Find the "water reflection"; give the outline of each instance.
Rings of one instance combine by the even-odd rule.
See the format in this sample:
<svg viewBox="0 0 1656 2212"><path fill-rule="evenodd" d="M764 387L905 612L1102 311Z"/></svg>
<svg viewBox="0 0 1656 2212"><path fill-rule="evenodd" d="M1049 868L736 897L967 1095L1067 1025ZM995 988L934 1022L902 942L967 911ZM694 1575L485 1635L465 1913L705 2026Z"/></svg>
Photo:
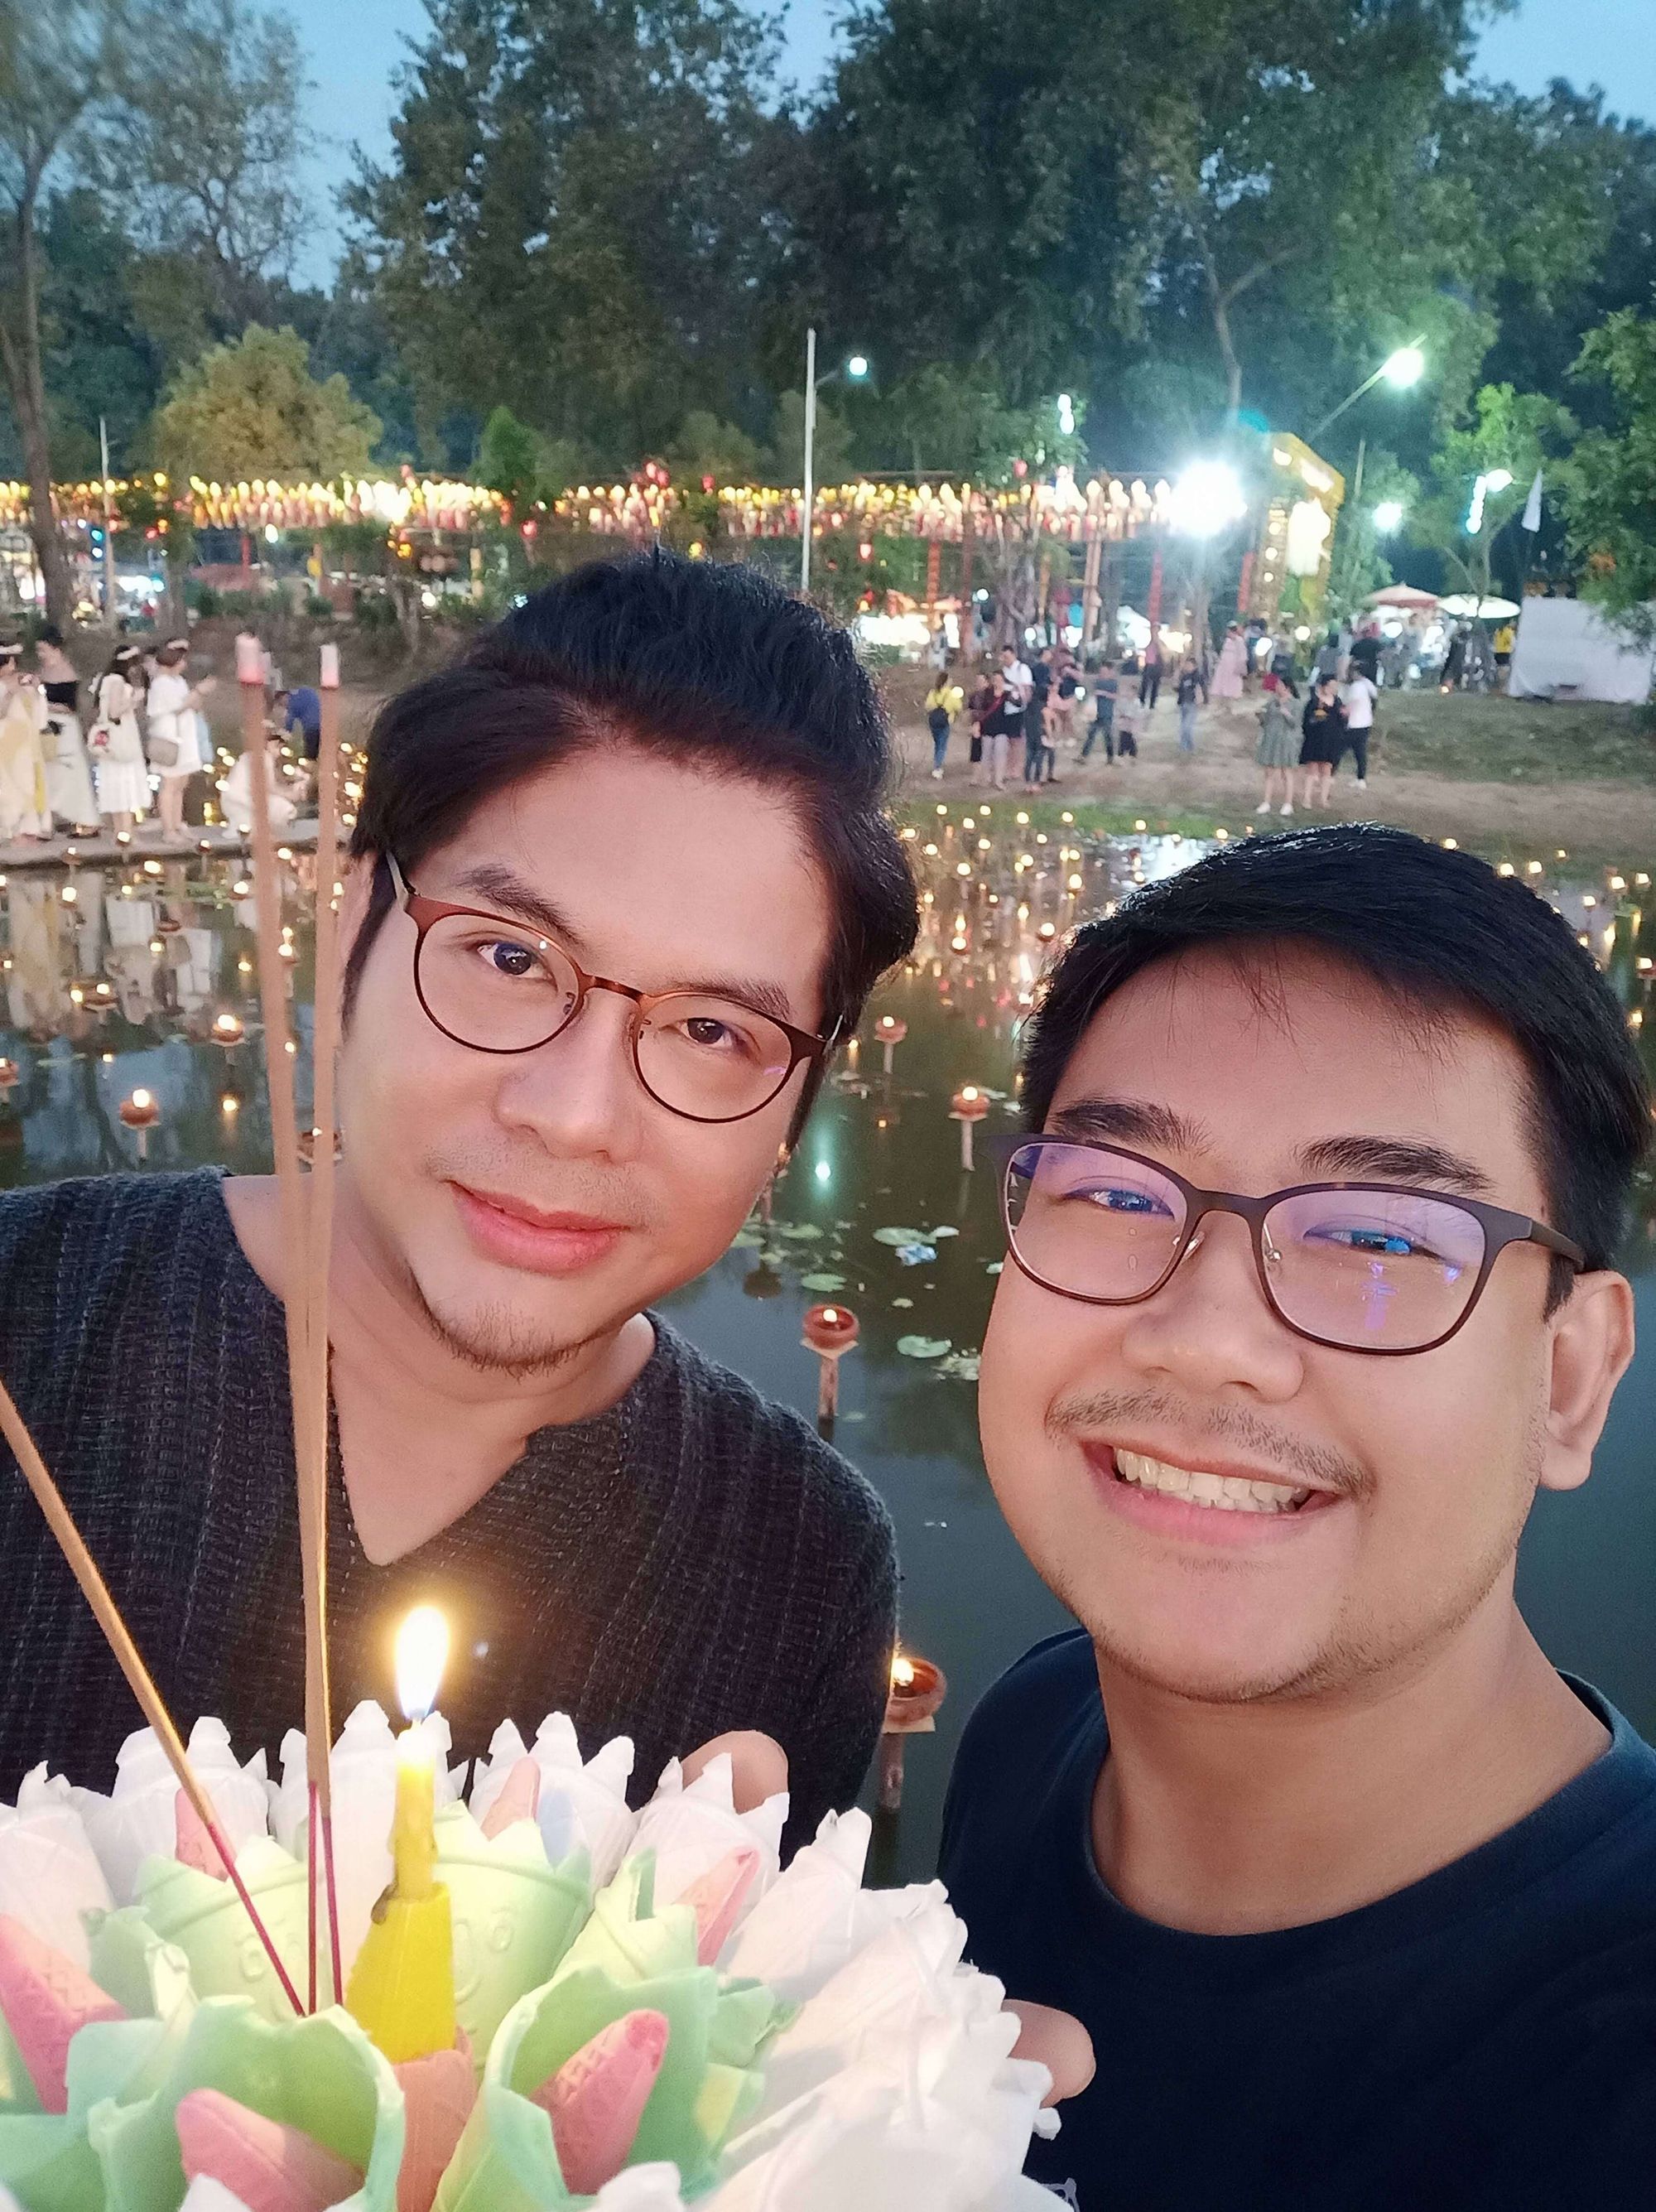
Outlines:
<svg viewBox="0 0 1656 2212"><path fill-rule="evenodd" d="M695 1341L810 1417L816 1412L818 1362L799 1335L805 1309L826 1297L851 1304L862 1322L859 1347L842 1363L836 1441L877 1482L898 1524L906 1640L944 1666L951 1688L935 1738L909 1744L905 1808L883 1840L885 1868L906 1877L929 1873L949 1759L961 1720L995 1674L1037 1637L1067 1624L1004 1531L981 1470L972 1383L1003 1248L984 1136L1015 1125L1015 1037L1044 961L1065 930L1141 883L1186 866L1206 846L1169 836L1095 838L1052 807L1029 812L1006 803L916 812L911 845L924 887L924 929L913 963L878 995L783 1177L724 1261L670 1304L675 1319ZM270 1158L248 863L193 857L110 871L19 871L3 885L5 1027L0 1050L0 1183L216 1161L251 1173ZM1593 1678L1647 1732L1656 1732L1656 1652L1646 1631L1656 1522L1645 1441L1656 1414L1656 1332L1619 1397L1592 1485L1578 1498L1543 1498L1524 1548L1520 1584L1531 1618L1554 1657ZM1587 941L1640 1032L1656 957L1656 905L1646 871L1574 874L1551 854L1513 864ZM301 1121L310 1094L311 951L300 908L313 865L301 855L282 870ZM967 1084L987 1097L973 1173L963 1173L950 1100ZM1647 1191L1629 1261L1647 1306L1656 1211ZM120 1105L140 1088L154 1094L160 1118L143 1139L120 1121ZM214 1023L228 1012L243 1025L239 1042L215 1043ZM901 1028L887 1070L878 1017Z"/></svg>

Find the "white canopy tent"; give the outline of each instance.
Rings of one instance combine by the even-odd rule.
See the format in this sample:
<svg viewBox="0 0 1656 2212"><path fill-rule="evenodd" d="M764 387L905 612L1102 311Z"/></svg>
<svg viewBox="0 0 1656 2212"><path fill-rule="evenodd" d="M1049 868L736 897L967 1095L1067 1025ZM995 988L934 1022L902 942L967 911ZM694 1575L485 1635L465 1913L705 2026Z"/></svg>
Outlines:
<svg viewBox="0 0 1656 2212"><path fill-rule="evenodd" d="M1523 601L1507 687L1512 696L1587 700L1607 702L1642 703L1649 698L1656 672L1656 645L1641 645L1626 632L1605 622L1596 607L1585 601L1531 597Z"/></svg>

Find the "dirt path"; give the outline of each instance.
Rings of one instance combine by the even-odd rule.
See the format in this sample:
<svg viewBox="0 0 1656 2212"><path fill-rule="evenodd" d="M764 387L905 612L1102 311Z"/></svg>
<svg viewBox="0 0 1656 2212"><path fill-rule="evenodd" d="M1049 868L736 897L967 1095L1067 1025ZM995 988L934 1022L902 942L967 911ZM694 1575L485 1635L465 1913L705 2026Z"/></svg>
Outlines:
<svg viewBox="0 0 1656 2212"><path fill-rule="evenodd" d="M1453 836L1483 848L1505 847L1527 856L1562 846L1581 854L1645 860L1656 854L1656 787L1609 780L1561 781L1544 786L1458 780L1428 773L1387 773L1383 738L1372 759L1367 792L1354 791L1349 758L1336 778L1329 816L1300 814L1299 822L1338 818L1382 820L1434 836ZM1259 729L1254 703L1213 705L1203 711L1194 757L1178 755L1176 714L1165 700L1150 719L1137 763L1106 763L1099 751L1083 766L1071 746L1059 746L1057 785L1042 795L1072 801L1095 799L1145 813L1210 814L1233 829L1251 818L1261 784L1253 757ZM905 800L952 799L970 795L968 732L953 735L943 781L930 781L931 741L924 727L905 718L899 734ZM1009 781L1006 799L1024 787Z"/></svg>

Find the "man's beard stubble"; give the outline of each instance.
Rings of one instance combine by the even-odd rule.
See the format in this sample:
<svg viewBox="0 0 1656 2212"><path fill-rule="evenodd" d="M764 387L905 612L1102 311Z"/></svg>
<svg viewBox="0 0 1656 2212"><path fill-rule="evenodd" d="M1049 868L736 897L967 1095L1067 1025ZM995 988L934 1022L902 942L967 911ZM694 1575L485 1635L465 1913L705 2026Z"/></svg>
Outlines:
<svg viewBox="0 0 1656 2212"><path fill-rule="evenodd" d="M1420 1622L1415 1636L1390 1637L1347 1623L1296 1666L1253 1676L1234 1674L1218 1680L1175 1679L1148 1653L1119 1636L1086 1599L1066 1551L1040 1569L1050 1589L1087 1631L1100 1663L1145 1688L1196 1704L1232 1706L1319 1698L1381 1684L1400 1667L1425 1662L1463 1627L1513 1566L1520 1537L1538 1483L1544 1445L1544 1425L1538 1413L1527 1441L1528 1476L1522 1511L1490 1541L1445 1609L1434 1620ZM1289 1437L1247 1409L1228 1409L1197 1425L1262 1456L1287 1477L1298 1474L1356 1501L1373 1492L1373 1482L1365 1471L1327 1448ZM1156 1392L1090 1390L1071 1394L1054 1403L1045 1423L1049 1439L1068 1442L1077 1432L1118 1428L1142 1420L1167 1424L1172 1403Z"/></svg>

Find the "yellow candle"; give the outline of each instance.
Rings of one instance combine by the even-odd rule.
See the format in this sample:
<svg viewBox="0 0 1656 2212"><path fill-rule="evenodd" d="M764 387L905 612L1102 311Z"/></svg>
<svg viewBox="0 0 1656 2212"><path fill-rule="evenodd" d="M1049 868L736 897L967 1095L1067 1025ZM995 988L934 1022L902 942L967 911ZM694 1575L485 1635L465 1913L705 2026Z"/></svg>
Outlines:
<svg viewBox="0 0 1656 2212"><path fill-rule="evenodd" d="M457 2036L451 1903L447 1887L436 1880L434 1750L417 1725L434 1708L448 1644L447 1626L434 1607L420 1607L404 1622L397 1640L398 1697L412 1725L398 1738L396 1809L391 1838L394 1880L379 1904L349 1978L346 2007L386 2058L395 2064L451 2049Z"/></svg>

